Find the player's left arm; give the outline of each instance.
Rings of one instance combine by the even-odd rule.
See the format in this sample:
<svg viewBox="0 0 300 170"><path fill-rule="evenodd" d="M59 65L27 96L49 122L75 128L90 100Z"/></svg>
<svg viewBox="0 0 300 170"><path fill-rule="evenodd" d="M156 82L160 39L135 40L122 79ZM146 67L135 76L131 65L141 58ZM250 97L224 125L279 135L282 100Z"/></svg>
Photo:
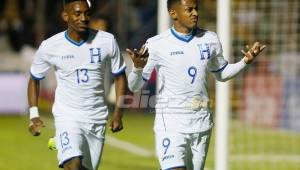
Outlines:
<svg viewBox="0 0 300 170"><path fill-rule="evenodd" d="M133 68L131 72L129 73L128 78L128 87L130 91L135 92L139 91L143 86L145 84L145 80L143 78L143 70L147 63L149 55L148 50L144 44L140 49L141 50L133 49L135 50L127 49L126 50L133 63ZM144 70L149 70L147 69L146 69ZM151 64L151 61L150 62ZM148 64L149 66L149 63Z"/></svg>
<svg viewBox="0 0 300 170"><path fill-rule="evenodd" d="M122 101L125 94L127 85L126 76L125 72L115 77L115 84L116 98L116 102L114 111L111 123L110 124L110 128L112 132L117 132L122 130L123 129L122 116L123 115L122 103L125 101Z"/></svg>
<svg viewBox="0 0 300 170"><path fill-rule="evenodd" d="M247 52L246 52L243 50L240 51L244 54L244 58L243 59L246 64L248 64L252 63L257 56L266 48L266 45L264 45L259 42L255 42L252 46L251 49L248 45L246 46Z"/></svg>
<svg viewBox="0 0 300 170"><path fill-rule="evenodd" d="M251 63L252 63L257 56L266 48L266 45L262 45L261 43L257 42L256 42L252 45L251 49L248 45L246 46L247 52L246 52L243 50L241 50L244 55L243 60L242 58L239 62L232 64L227 64L221 69L216 71L212 71L214 74L215 78L219 81L223 82L228 80L234 77L240 73L243 70Z"/></svg>
<svg viewBox="0 0 300 170"><path fill-rule="evenodd" d="M116 102L114 111L111 122L110 123L110 128L112 132L117 132L122 130L123 129L122 118L122 110L121 106L123 97L125 94L127 86L127 81L125 72L126 66L125 64L118 45L116 39L113 39L112 44L111 63L112 72L115 78L115 86L116 98Z"/></svg>

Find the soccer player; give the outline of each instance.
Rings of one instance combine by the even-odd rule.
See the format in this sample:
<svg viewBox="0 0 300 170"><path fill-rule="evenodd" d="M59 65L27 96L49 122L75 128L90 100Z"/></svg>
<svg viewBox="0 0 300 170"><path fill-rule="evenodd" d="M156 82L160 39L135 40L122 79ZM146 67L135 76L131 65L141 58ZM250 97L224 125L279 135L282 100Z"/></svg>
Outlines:
<svg viewBox="0 0 300 170"><path fill-rule="evenodd" d="M55 137L58 151L59 166L67 170L96 170L100 162L104 142L105 132L108 115L108 110L104 100L103 75L104 61L111 60L111 65L112 73L115 77L116 87L116 97L124 95L126 86L125 65L121 56L118 45L113 35L103 31L99 31L88 28L90 8L87 0L64 0L64 8L62 14L63 20L67 23L68 27L66 31L59 33L42 42L35 55L34 60L30 69L31 76L28 86L28 95L30 118L29 130L34 136L38 136L44 124L39 116L38 105L38 101L40 81L45 77L47 72L52 65L54 67L57 80L57 86L55 94L55 99L52 110L54 117L55 127L56 133ZM117 132L123 129L122 120L122 112L117 102L115 108L110 127L113 132Z"/></svg>
<svg viewBox="0 0 300 170"><path fill-rule="evenodd" d="M197 27L198 17L197 0L168 0L167 5L169 14L173 21L173 27L162 33L147 40L146 45L142 47L139 51L126 49L134 63L134 67L128 77L128 85L130 90L135 92L139 90L148 79L154 68L156 70L158 79L158 91L155 109L156 113L154 126L156 150L160 165L162 170L203 170L207 154L213 123L211 112L208 107L209 103L207 77L208 73L212 73L218 81L225 81L232 78L247 67L254 59L266 46L258 42L254 43L251 48L247 48L246 52L242 51L244 57L238 62L230 65L224 58L222 54L222 48L216 33L206 30Z"/></svg>

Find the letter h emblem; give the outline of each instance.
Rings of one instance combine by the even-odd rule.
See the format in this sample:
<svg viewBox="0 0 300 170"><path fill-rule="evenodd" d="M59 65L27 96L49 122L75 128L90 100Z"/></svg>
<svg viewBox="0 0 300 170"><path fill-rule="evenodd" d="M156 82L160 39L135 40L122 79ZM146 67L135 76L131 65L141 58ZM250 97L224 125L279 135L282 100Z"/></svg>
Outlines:
<svg viewBox="0 0 300 170"><path fill-rule="evenodd" d="M210 57L210 49L209 44L205 43L207 44L198 44L198 47L200 51L201 58L199 59L203 60L211 58Z"/></svg>
<svg viewBox="0 0 300 170"><path fill-rule="evenodd" d="M90 48L90 55L91 59L90 63L95 63L95 62L94 58L97 57L96 59L98 59L97 63L100 63L101 61L101 49L99 48Z"/></svg>

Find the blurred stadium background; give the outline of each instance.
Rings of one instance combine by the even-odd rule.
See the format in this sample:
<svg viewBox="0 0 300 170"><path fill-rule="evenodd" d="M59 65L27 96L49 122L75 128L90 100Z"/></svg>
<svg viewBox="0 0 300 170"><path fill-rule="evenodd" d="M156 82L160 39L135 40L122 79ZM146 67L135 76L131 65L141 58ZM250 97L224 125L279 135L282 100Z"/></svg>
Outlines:
<svg viewBox="0 0 300 170"><path fill-rule="evenodd" d="M231 0L231 29L232 49L231 62L240 60L241 56L240 50L246 45L258 40L268 45L266 51L243 73L230 82L231 110L228 149L228 170L300 170L300 164L300 46L300 4L299 0ZM47 139L53 135L53 127L51 111L51 106L55 84L52 75L43 81L40 104L42 114L47 126L39 138L31 137L27 130L28 123L26 93L28 71L34 52L42 40L66 28L59 17L62 5L61 0L1 0L0 5L0 120L0 169L7 170L50 170L57 169L56 152L47 150ZM149 170L158 169L158 164L154 155L154 147L152 127L154 114L152 108L138 109L131 108L127 110L124 119L125 128L123 132L118 134L113 134L107 131L107 138L100 170L133 170L140 169ZM142 45L147 37L157 34L157 8L158 2L153 0L93 0L93 16L104 15L108 25L107 30L115 35L123 51L127 47L136 48ZM199 0L199 26L216 32L217 13L216 8L217 0ZM214 158L215 142L213 137L210 146L207 163L206 170L213 170L215 166ZM151 81L145 88L149 90L151 95L155 90L155 82ZM210 82L211 88L210 94L213 99L215 95L214 81L211 77Z"/></svg>

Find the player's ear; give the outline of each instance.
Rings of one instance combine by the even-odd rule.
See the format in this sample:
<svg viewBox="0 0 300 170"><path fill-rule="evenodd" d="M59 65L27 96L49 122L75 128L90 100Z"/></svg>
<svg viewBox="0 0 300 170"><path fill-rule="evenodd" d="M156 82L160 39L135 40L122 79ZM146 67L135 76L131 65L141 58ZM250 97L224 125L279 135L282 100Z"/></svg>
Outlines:
<svg viewBox="0 0 300 170"><path fill-rule="evenodd" d="M64 22L68 22L69 18L69 17L66 11L63 11L61 14L61 16Z"/></svg>
<svg viewBox="0 0 300 170"><path fill-rule="evenodd" d="M177 14L175 10L174 9L170 9L169 12L170 17L174 20L178 19L177 18Z"/></svg>

